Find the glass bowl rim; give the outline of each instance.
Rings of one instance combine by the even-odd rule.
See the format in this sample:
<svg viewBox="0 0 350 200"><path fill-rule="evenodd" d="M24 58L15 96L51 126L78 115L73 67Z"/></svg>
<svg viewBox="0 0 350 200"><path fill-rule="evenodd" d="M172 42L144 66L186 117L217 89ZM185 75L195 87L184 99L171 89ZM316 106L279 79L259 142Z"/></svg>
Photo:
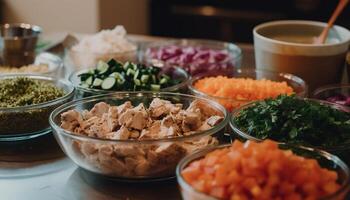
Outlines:
<svg viewBox="0 0 350 200"><path fill-rule="evenodd" d="M350 171L348 166L340 159L336 156L323 150L315 149L316 148L307 147L300 145L295 145L284 143L276 142L280 148L280 146L288 147L288 149L292 148L315 153L332 162L337 164L337 166L341 168L342 172L343 170L347 176L344 182L341 186L335 193L326 196L322 196L320 200L326 200L335 197L343 192L348 190L350 187ZM217 198L197 190L187 183L183 178L181 174L182 170L189 164L195 160L202 158L209 153L215 150L225 148L232 146L232 144L225 144L200 150L186 156L179 162L176 168L176 174L177 180L180 186L180 187L184 187L191 192L197 193L206 197L214 199L218 199Z"/></svg>
<svg viewBox="0 0 350 200"><path fill-rule="evenodd" d="M229 115L225 108L218 103L212 100L194 96L185 94L165 92L114 92L116 93L103 94L85 98L75 100L61 105L51 112L49 118L49 122L51 126L58 135L63 135L72 138L80 140L102 142L113 142L117 143L138 144L150 144L160 142L174 142L186 140L190 139L214 134L225 127L229 120ZM75 134L60 127L54 120L61 112L69 107L73 107L79 105L87 103L96 102L102 100L110 100L114 97L121 99L128 97L141 97L144 95L161 98L165 95L167 97L179 97L183 99L187 99L200 100L210 103L211 107L214 107L222 113L224 118L220 123L209 129L204 131L199 131L193 134L186 136L155 139L135 140L127 140L105 139L101 138Z"/></svg>
<svg viewBox="0 0 350 200"><path fill-rule="evenodd" d="M313 91L312 96L314 98L318 98L318 95L323 92L330 90L339 89L349 89L350 92L350 84L328 84L330 85L325 85L317 88Z"/></svg>
<svg viewBox="0 0 350 200"><path fill-rule="evenodd" d="M73 85L69 82L65 80L56 78L49 76L40 75L34 74L7 74L3 75L0 75L0 80L19 77L25 77L36 80L43 81L47 81L51 82L51 83L55 81L64 85L64 86L69 88L69 90L66 94L61 97L45 102L37 104L23 106L6 108L0 108L0 112L15 112L28 110L35 109L40 109L48 107L57 104L70 98L74 95L75 91L75 89ZM57 87L56 83L54 85Z"/></svg>
<svg viewBox="0 0 350 200"><path fill-rule="evenodd" d="M168 46L172 45L185 46L200 46L221 45L223 50L226 49L231 53L232 59L238 59L242 57L242 49L237 45L233 43L215 40L210 40L191 38L184 38L180 39L173 39L160 41L156 41L150 42L146 44L141 48L142 56L146 58L145 56L148 49L152 48L156 48ZM149 58L147 59L151 59L153 58ZM158 60L160 59L155 59Z"/></svg>
<svg viewBox="0 0 350 200"><path fill-rule="evenodd" d="M306 83L303 79L298 76L288 73L282 73L265 70L261 70L253 68L246 68L244 69L235 69L234 72L235 73L243 74L246 73L250 74L260 72L258 73L273 75L291 80L298 83L304 90L298 93L294 93L298 96L302 96L302 97L306 96L308 88L307 84ZM226 100L242 102L246 102L248 100L238 100L234 98L228 97L216 96L210 95L198 90L194 87L194 83L199 80L206 77L212 77L221 76L219 75L215 75L213 76L209 75L205 75L203 76L195 76L190 78L188 86L189 90L195 94L200 96L207 97L220 100ZM223 76L227 76L225 75L220 75ZM257 101L259 100L255 100L253 101ZM256 80L258 79L253 79Z"/></svg>
<svg viewBox="0 0 350 200"><path fill-rule="evenodd" d="M83 69L74 71L69 75L68 80L77 90L80 90L84 92L102 94L108 94L118 92L129 92L129 91L120 91L114 90L108 91L110 90L96 89L90 89L84 88L77 84L73 83L72 79L74 78L72 77L77 77L78 75L79 74L94 68L86 68L88 69ZM160 92L165 92L169 91L170 92L176 90L177 88L181 88L187 86L191 79L191 76L185 70L180 67L169 66L169 68L175 69L175 70L180 72L184 78L184 79L181 83L168 87L161 89L160 88ZM136 91L139 92L143 92L141 91ZM134 92L135 91L131 91L130 92Z"/></svg>
<svg viewBox="0 0 350 200"><path fill-rule="evenodd" d="M234 119L242 110L254 105L254 104L265 101L263 100L259 100L261 101L254 101L235 109L231 112L229 120L229 125L233 131L234 132L245 139L260 142L264 139L260 139L249 134L238 128L238 126L234 123ZM299 99L316 102L330 106L338 110L343 109L343 111L348 112L350 113L350 108L337 104L322 100L309 98L305 98L297 97ZM311 145L307 147L310 148L314 148L329 151L334 151L346 149L350 149L350 142L339 145L330 147L314 146ZM278 141L272 140L279 143L283 143ZM304 145L299 145L302 146L306 146Z"/></svg>

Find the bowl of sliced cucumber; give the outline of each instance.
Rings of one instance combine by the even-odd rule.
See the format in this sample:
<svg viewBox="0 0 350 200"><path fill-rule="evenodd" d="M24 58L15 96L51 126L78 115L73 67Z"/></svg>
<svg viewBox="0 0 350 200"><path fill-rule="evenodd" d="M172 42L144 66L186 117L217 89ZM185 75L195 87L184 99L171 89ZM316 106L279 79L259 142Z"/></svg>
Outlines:
<svg viewBox="0 0 350 200"><path fill-rule="evenodd" d="M186 71L179 67L163 67L161 68L153 66L147 66L143 64L128 62L122 63L112 59L109 62L99 61L95 68L81 70L73 72L69 77L69 81L74 85L77 91L76 93L78 98L122 91L152 91L157 92L161 91L172 92L186 92L188 83L190 77Z"/></svg>

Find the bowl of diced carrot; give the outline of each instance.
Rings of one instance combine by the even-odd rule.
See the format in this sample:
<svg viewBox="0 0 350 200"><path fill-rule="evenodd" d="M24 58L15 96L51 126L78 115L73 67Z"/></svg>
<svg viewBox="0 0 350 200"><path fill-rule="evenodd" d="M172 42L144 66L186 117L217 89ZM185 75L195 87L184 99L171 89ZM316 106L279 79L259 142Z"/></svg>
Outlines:
<svg viewBox="0 0 350 200"><path fill-rule="evenodd" d="M285 73L279 73L261 70L246 68L248 69L238 69L230 76L224 76L220 75L216 76L196 76L190 79L189 88L192 94L215 100L221 104L230 111L241 106L256 100L261 100L269 98L274 98L282 94L296 94L297 96L304 97L307 95L307 85L302 79L294 75Z"/></svg>
<svg viewBox="0 0 350 200"><path fill-rule="evenodd" d="M349 170L346 164L337 157L326 152L304 147L297 147L278 143L268 140L261 142L248 141L244 143L237 140L232 144L221 146L200 151L184 158L179 164L177 168L177 177L183 199L186 200L213 200L217 199L246 200L268 200L272 199L289 200L299 200L303 199L310 200L336 200L345 199L350 187Z"/></svg>

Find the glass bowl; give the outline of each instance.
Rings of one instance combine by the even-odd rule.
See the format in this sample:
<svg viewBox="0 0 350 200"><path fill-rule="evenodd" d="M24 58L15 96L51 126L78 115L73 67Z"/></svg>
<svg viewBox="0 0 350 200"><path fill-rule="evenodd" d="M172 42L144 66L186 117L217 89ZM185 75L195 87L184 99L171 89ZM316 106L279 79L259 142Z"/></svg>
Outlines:
<svg viewBox="0 0 350 200"><path fill-rule="evenodd" d="M256 102L251 103L243 106L234 110L232 113L230 120L230 126L234 133L236 138L240 139L241 140L245 140L262 141L262 139L258 138L247 133L242 130L236 125L234 121L235 117L239 116L239 113L243 110L249 107L254 105ZM332 147L326 147L328 148L317 146L310 146L313 148L320 149L336 155L339 157L348 164L350 164L350 141L343 144ZM345 107L340 105L331 103L324 101L313 99L306 99L306 100L319 102L319 103L330 106L336 109L340 110L344 112L350 112L350 108ZM270 139L272 138L267 138Z"/></svg>
<svg viewBox="0 0 350 200"><path fill-rule="evenodd" d="M292 87L297 96L305 97L307 93L307 86L305 82L300 78L294 75L285 73L278 73L260 70L251 69L247 68L248 69L240 69L234 70L234 74L227 77L240 78L251 78L257 80L264 79L268 79L268 80L281 82L284 81L291 87ZM201 79L207 77L211 76L197 76L192 78L189 82L189 89L192 94L206 98L212 99L218 102L224 106L224 107L230 111L234 110L234 109L244 105L251 102L250 100L246 100L224 97L214 96L205 94L205 93L198 90L194 87L195 82ZM255 99L258 100L260 99Z"/></svg>
<svg viewBox="0 0 350 200"><path fill-rule="evenodd" d="M178 84L170 87L164 88L159 91L164 92L174 92L187 93L187 86L190 79L190 77L186 71L181 68L177 67L165 67L167 68L162 68L162 73L169 75L172 79L178 80L182 81ZM89 69L84 69L86 70L81 70L73 72L69 77L69 81L73 84L77 91L76 93L76 97L78 98L92 96L101 94L105 94L117 92L124 92L122 91L108 91L100 89L96 89L86 88L80 86L80 81L79 74L85 73L89 71Z"/></svg>
<svg viewBox="0 0 350 200"><path fill-rule="evenodd" d="M12 67L11 69L2 70L0 65L0 73L4 75L5 74L34 74L46 76L57 77L60 75L60 72L63 67L63 62L61 58L55 55L50 53L45 52L38 54L35 58L34 63L29 65L47 65L47 71L40 71L40 69L37 69L37 71L17 71L15 70L19 68Z"/></svg>
<svg viewBox="0 0 350 200"><path fill-rule="evenodd" d="M114 59L119 61L122 62L130 61L135 62L137 61L137 48L129 51L123 52L98 53L86 52L74 50L71 48L67 49L66 50L66 54L68 65L73 67L73 68L77 70L89 68L96 66L97 62L101 60L106 62L110 60L110 59Z"/></svg>
<svg viewBox="0 0 350 200"><path fill-rule="evenodd" d="M224 107L213 101L183 94L173 93L129 92L120 92L90 97L70 102L63 105L52 112L49 119L56 138L61 147L69 158L73 160L78 166L88 171L120 180L147 180L168 178L175 175L175 168L180 159L189 154L197 150L222 143L224 135L224 129L228 121L228 115ZM97 102L105 102L111 105L120 105L129 100L134 106L143 103L147 108L152 100L156 97L176 103L182 103L186 109L193 100L199 100L224 116L224 120L208 130L195 133L191 135L180 137L157 139L133 140L120 140L104 139L74 134L65 130L60 127L61 121L61 114L69 110L75 109L79 112L92 108ZM135 158L142 158L146 162L145 166L137 167L125 161ZM159 147L164 147L167 151L155 154L153 150ZM209 143L204 141L216 141Z"/></svg>
<svg viewBox="0 0 350 200"><path fill-rule="evenodd" d="M323 151L305 147L296 147L291 145L283 144L279 144L281 149L288 149L292 150L296 154L308 158L316 159L321 166L326 168L332 170L336 171L339 177L338 182L342 187L335 193L331 195L321 198L321 200L340 200L344 199L350 188L350 172L348 166L341 160L338 157ZM217 198L210 196L195 189L186 182L181 175L184 168L188 166L192 162L199 159L203 158L207 154L215 150L225 148L232 145L222 145L219 146L202 150L188 156L181 160L176 169L177 178L180 188L181 193L184 200L199 200L197 199L206 200L217 200Z"/></svg>
<svg viewBox="0 0 350 200"><path fill-rule="evenodd" d="M28 78L45 82L54 84L56 86L64 90L66 94L59 98L43 103L33 105L23 106L11 108L0 108L0 141L11 141L28 139L36 137L51 132L48 118L51 112L57 107L63 104L72 100L74 96L75 89L68 81L60 80L50 77L35 75L4 75L0 76L0 80L18 77L28 77Z"/></svg>
<svg viewBox="0 0 350 200"><path fill-rule="evenodd" d="M165 65L170 66L178 66L183 68L192 76L200 74L215 74L228 75L232 74L235 68L239 68L241 64L242 56L242 52L239 47L232 43L222 42L209 40L187 39L181 39L177 40L173 40L161 42L154 42L143 46L140 51L139 59L145 63L160 67ZM216 59L212 59L208 62L196 62L192 60L193 57L187 56L183 58L175 60L158 58L159 52L165 49L174 48L172 47L177 47L182 48L191 47L200 48L204 50L226 51L228 56L226 59L222 60ZM180 58L180 54L175 56ZM201 54L201 56L207 56L202 54Z"/></svg>
<svg viewBox="0 0 350 200"><path fill-rule="evenodd" d="M317 89L313 92L313 98L322 100L329 101L333 103L336 103L341 105L350 106L350 84L336 84L334 85L329 85L321 87ZM349 100L347 101L346 99L348 98Z"/></svg>

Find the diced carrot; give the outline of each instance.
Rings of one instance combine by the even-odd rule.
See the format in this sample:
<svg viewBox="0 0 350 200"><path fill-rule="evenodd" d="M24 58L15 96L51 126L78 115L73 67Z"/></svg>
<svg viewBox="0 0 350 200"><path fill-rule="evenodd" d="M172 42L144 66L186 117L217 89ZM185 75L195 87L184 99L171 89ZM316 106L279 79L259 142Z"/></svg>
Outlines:
<svg viewBox="0 0 350 200"><path fill-rule="evenodd" d="M258 80L254 80L250 78L230 78L223 76L217 76L215 77L207 77L199 80L195 82L194 87L198 90L212 96L229 98L232 100L226 100L220 99L219 102L220 103L230 110L234 108L250 101L256 100L260 100L272 97L272 98L276 97L281 94L291 94L295 91L285 82L278 82L264 79Z"/></svg>
<svg viewBox="0 0 350 200"><path fill-rule="evenodd" d="M336 192L340 187L337 181L337 173L321 167L317 161L295 155L290 151L281 150L275 142L267 140L261 143L251 142L242 143L236 140L230 147L211 152L202 159L195 161L183 170L182 175L186 181L196 189L207 194L221 199L266 200L276 199L285 200L296 200L300 199L315 200L319 198Z"/></svg>

